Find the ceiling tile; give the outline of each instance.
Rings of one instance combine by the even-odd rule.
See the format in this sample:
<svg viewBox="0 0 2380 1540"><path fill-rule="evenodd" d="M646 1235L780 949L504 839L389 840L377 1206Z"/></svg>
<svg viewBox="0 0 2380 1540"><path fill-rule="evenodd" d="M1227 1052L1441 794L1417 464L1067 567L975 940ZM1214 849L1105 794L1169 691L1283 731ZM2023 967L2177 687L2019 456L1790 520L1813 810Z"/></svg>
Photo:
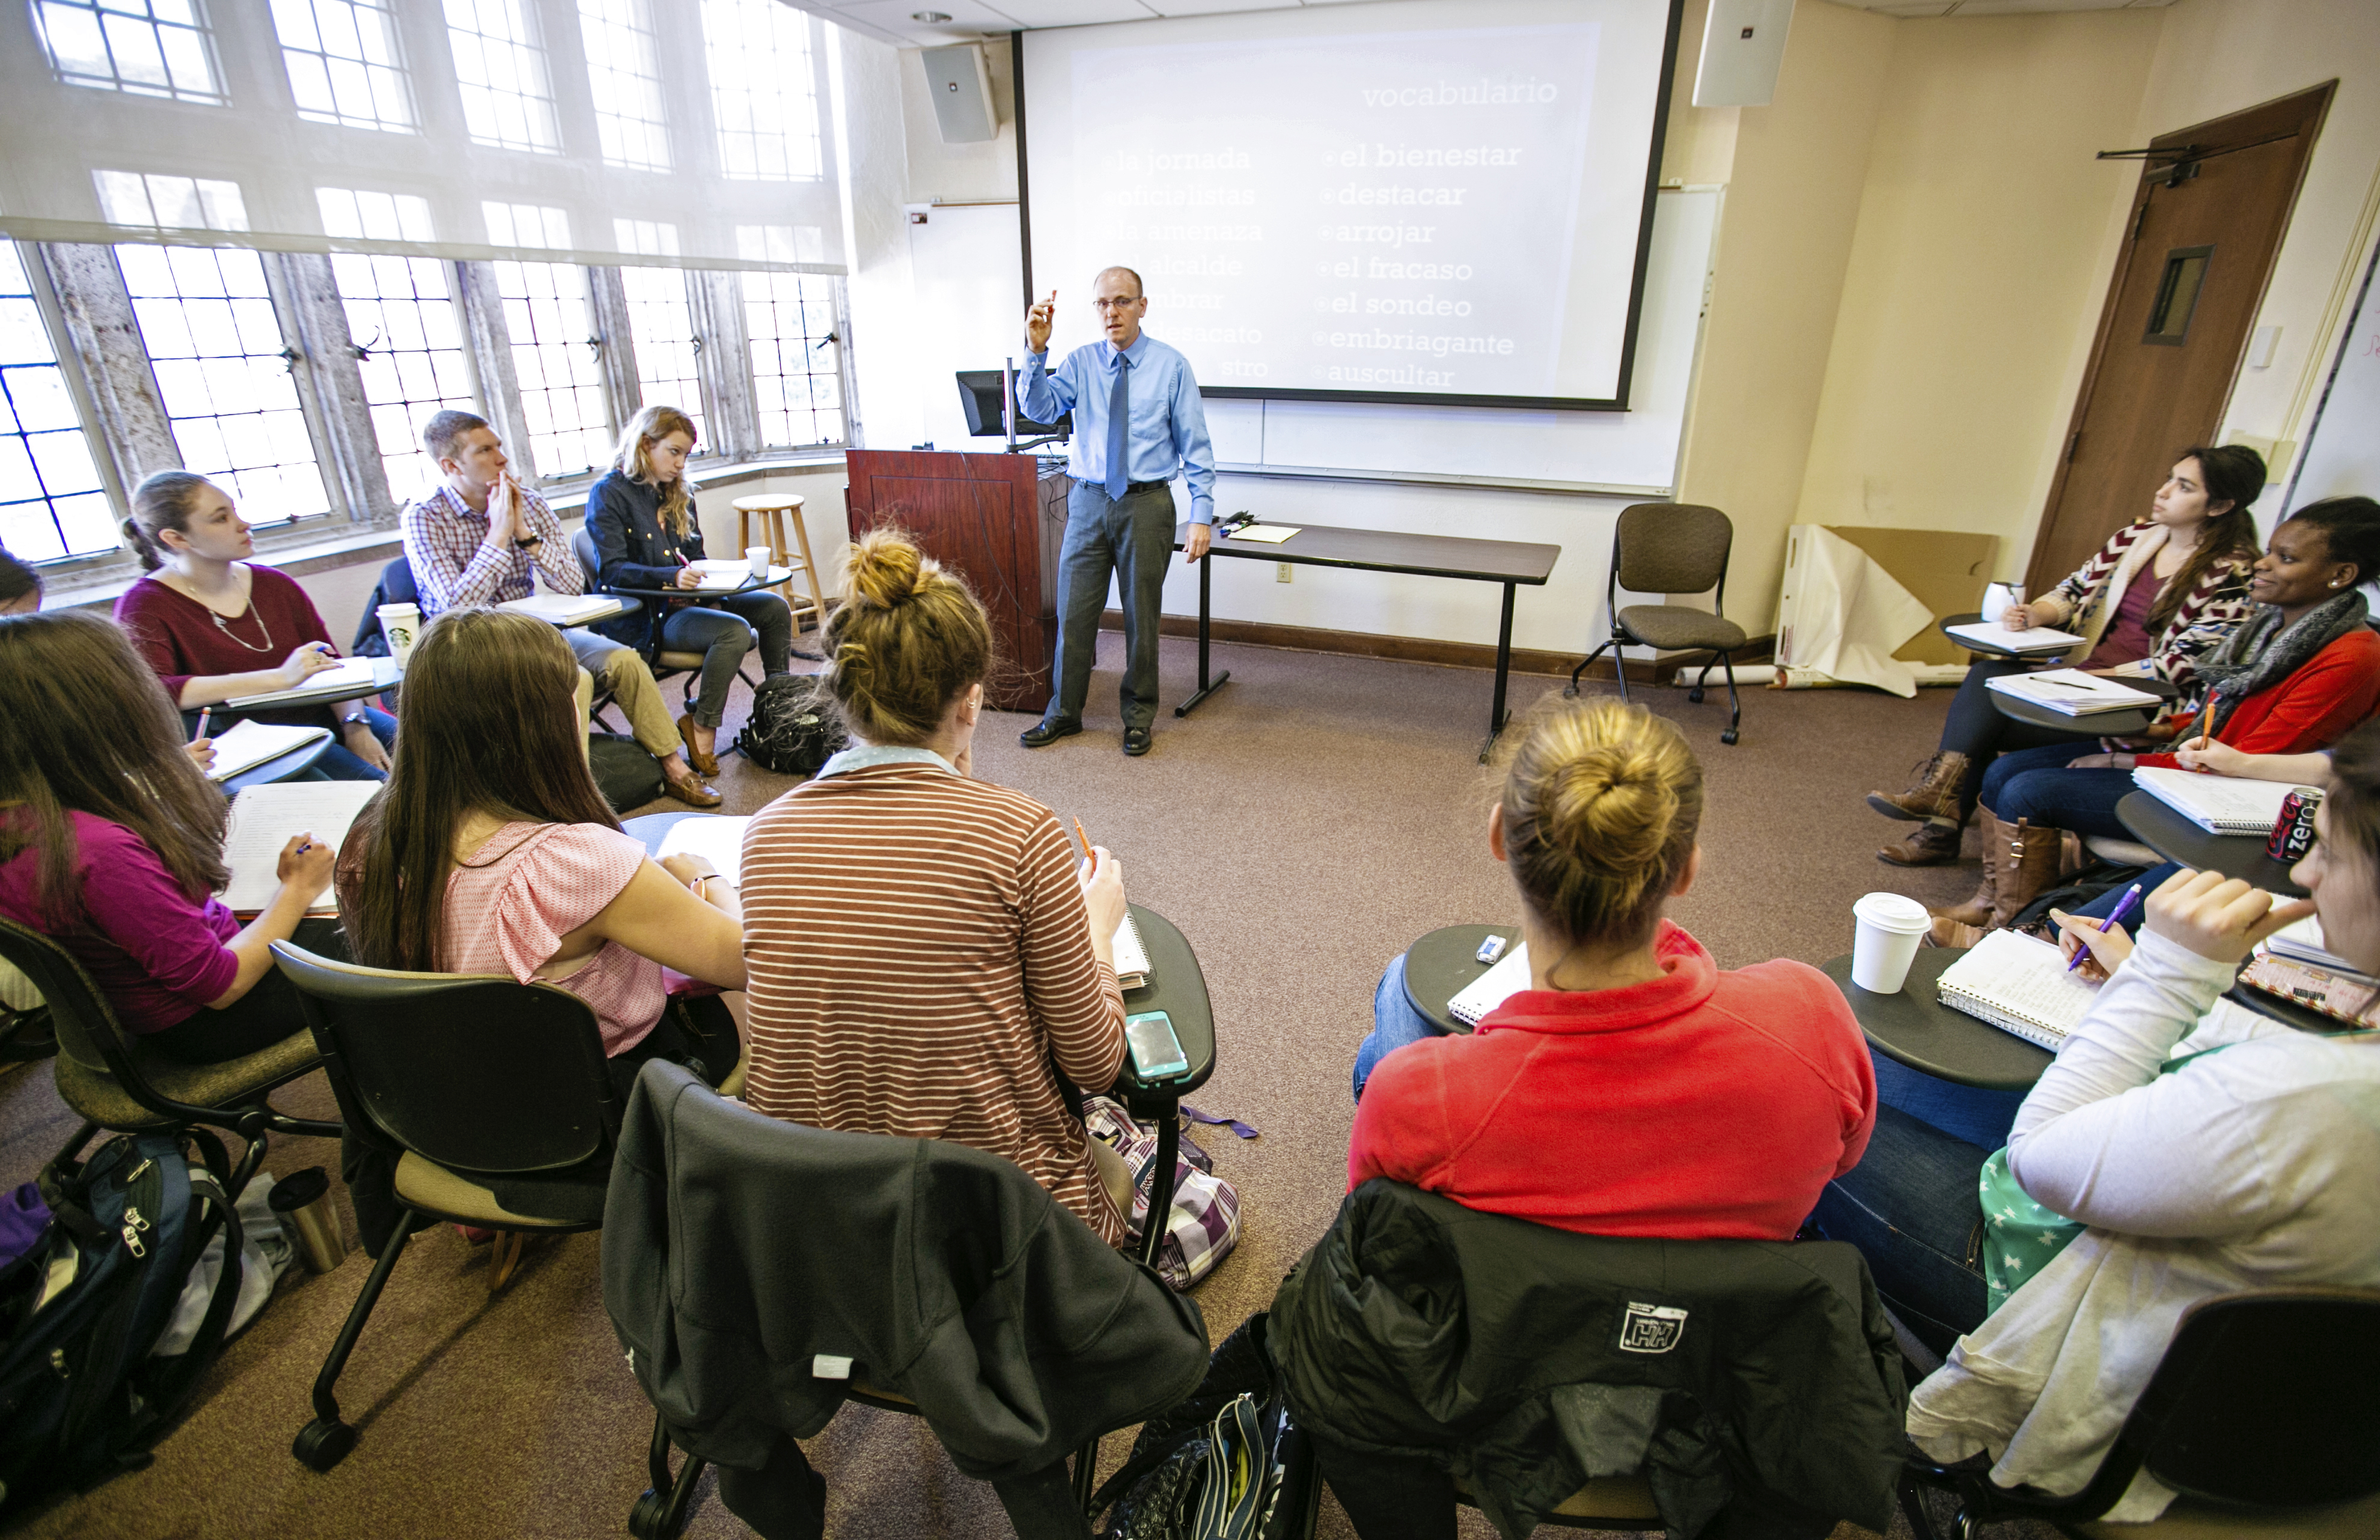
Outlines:
<svg viewBox="0 0 2380 1540"><path fill-rule="evenodd" d="M831 6L802 6L834 21L905 46L937 46L953 42L973 41L986 34L1004 34L1016 29L1016 21L983 0L854 0ZM922 24L911 18L918 12L948 14L951 21Z"/></svg>
<svg viewBox="0 0 2380 1540"><path fill-rule="evenodd" d="M1157 13L1138 0L1009 0L1000 7L1026 28L1057 27L1149 19Z"/></svg>
<svg viewBox="0 0 2380 1540"><path fill-rule="evenodd" d="M1146 0L1147 4L1164 16L1172 17L1299 8L1302 0Z"/></svg>

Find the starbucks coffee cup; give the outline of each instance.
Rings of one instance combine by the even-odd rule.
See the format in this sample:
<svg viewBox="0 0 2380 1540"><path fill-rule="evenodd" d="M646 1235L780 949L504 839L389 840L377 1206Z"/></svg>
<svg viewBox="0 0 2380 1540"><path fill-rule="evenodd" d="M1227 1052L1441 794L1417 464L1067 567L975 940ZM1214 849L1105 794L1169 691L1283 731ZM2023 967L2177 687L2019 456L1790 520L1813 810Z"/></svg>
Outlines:
<svg viewBox="0 0 2380 1540"><path fill-rule="evenodd" d="M376 613L394 661L400 671L406 668L420 627L420 612L417 603L385 603L377 607Z"/></svg>

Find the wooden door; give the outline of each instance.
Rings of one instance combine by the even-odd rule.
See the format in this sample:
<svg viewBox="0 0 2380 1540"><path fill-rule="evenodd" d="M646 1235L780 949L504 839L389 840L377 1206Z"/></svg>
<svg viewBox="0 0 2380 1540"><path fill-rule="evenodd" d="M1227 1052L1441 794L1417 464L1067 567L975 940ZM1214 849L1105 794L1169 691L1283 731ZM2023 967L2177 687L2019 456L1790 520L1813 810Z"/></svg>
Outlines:
<svg viewBox="0 0 2380 1540"><path fill-rule="evenodd" d="M2052 484L2027 573L2028 592L2038 595L2081 566L2113 532L2145 514L2177 449L2208 442L2217 427L2335 80L2307 91L2155 139L2135 199L2129 239L2119 258L2058 471Z"/></svg>

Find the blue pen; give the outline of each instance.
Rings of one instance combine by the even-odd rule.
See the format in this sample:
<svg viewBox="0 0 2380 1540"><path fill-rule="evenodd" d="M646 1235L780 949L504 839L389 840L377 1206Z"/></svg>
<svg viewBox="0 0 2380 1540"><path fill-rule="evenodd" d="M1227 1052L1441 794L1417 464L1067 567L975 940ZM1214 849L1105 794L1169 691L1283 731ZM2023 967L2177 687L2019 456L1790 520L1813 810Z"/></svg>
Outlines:
<svg viewBox="0 0 2380 1540"><path fill-rule="evenodd" d="M2136 883L2131 886L2116 907L2098 928L2101 933L2107 931L2127 916L2141 895L2143 885ZM2090 951L2086 948L2079 948L2074 957L2068 964L2066 972L2074 971Z"/></svg>

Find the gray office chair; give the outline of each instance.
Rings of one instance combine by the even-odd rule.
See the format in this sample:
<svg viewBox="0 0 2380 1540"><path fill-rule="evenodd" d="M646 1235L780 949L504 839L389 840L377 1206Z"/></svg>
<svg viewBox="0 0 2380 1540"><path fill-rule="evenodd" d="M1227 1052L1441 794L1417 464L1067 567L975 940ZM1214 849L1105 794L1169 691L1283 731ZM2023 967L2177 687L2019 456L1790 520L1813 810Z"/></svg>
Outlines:
<svg viewBox="0 0 2380 1540"><path fill-rule="evenodd" d="M1738 743L1742 708L1732 670L1731 652L1747 645L1746 633L1723 616L1724 584L1731 549L1732 526L1726 515L1712 506L1644 503L1624 508L1617 520L1606 604L1611 633L1573 672L1563 695L1575 698L1583 672L1608 649L1611 650L1622 697L1629 698L1621 646L1635 645L1668 650L1715 651L1727 678L1731 711L1730 725L1719 735L1723 744ZM1617 606L1617 590L1621 586L1639 593L1697 594L1715 589L1713 612L1671 604ZM1711 663L1706 662L1687 698L1699 704Z"/></svg>

